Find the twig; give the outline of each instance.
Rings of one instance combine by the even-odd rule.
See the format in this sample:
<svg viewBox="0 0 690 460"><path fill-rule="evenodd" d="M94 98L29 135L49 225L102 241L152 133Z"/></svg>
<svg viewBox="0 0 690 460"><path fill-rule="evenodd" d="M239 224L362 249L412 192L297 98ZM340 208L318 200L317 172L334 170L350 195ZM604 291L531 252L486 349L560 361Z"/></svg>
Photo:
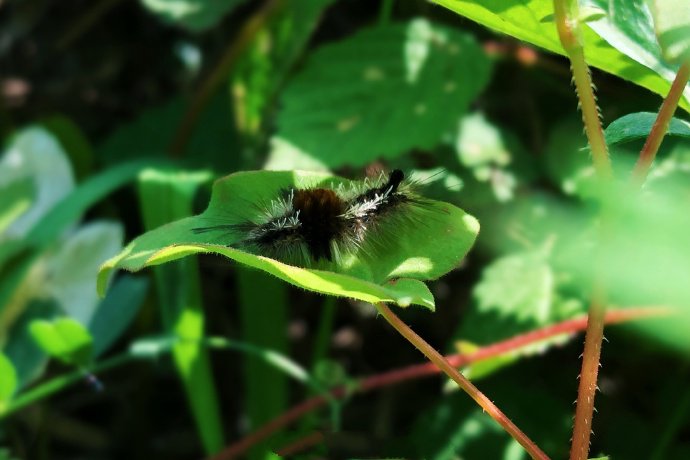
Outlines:
<svg viewBox="0 0 690 460"><path fill-rule="evenodd" d="M651 130L641 151L637 162L633 170L632 177L634 183L639 186L643 184L647 176L650 167L656 155L676 109L685 87L690 77L690 64L684 63L679 69L677 73L667 96L664 100Z"/></svg>
<svg viewBox="0 0 690 460"><path fill-rule="evenodd" d="M516 440L521 444L533 459L547 460L549 457L510 420L498 407L465 377L435 349L417 334L383 303L376 304L378 310L387 321L404 337L418 349L431 361L453 380L485 411L497 422Z"/></svg>
<svg viewBox="0 0 690 460"><path fill-rule="evenodd" d="M324 435L319 432L314 432L280 449L276 453L281 457L285 457L294 455L303 451L320 443L324 441Z"/></svg>
<svg viewBox="0 0 690 460"><path fill-rule="evenodd" d="M452 366L459 367L500 355L528 345L560 335L575 333L586 329L587 317L581 317L569 320L483 347L471 354L454 354L446 358ZM330 396L317 396L304 401L275 418L210 459L211 460L229 460L241 455L254 445L269 437L273 433L297 420L306 414L324 406L334 399L343 398L350 393L343 387L336 387L330 391ZM362 379L357 387L349 391L364 393L369 391L394 385L402 382L438 374L440 370L434 363L423 363L387 372ZM607 324L616 324L642 318L669 314L671 310L660 307L648 307L609 311L605 318Z"/></svg>

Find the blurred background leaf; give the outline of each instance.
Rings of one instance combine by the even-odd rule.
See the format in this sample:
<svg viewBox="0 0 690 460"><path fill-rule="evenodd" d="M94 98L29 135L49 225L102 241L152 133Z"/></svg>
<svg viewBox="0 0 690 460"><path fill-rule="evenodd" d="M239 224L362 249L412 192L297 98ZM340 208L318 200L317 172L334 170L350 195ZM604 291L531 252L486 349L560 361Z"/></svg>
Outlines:
<svg viewBox="0 0 690 460"><path fill-rule="evenodd" d="M282 108L277 119L278 131L272 147L282 149L271 153L277 157L286 146L297 149L326 166L361 165L380 157L395 157L415 148L431 148L438 144L442 136L450 131L488 80L491 66L474 39L470 36L419 18L408 23L381 26L362 31L346 40L326 46L314 54L304 68L290 83L282 95ZM406 136L398 135L405 130Z"/></svg>

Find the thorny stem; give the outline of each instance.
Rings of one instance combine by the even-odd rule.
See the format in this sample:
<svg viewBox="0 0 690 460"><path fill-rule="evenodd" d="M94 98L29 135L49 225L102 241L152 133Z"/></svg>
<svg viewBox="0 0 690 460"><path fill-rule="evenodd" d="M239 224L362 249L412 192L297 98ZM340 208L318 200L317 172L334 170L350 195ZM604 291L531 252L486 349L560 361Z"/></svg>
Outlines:
<svg viewBox="0 0 690 460"><path fill-rule="evenodd" d="M238 37L230 43L221 59L197 90L177 130L174 138L169 148L170 153L176 157L182 156L200 116L211 97L225 80L225 79L237 60L276 9L282 5L283 0L267 0L255 14L246 21L238 33Z"/></svg>
<svg viewBox="0 0 690 460"><path fill-rule="evenodd" d="M587 321L586 317L580 317L520 335L483 347L471 354L456 354L445 357L452 366L459 367L478 361L491 358L552 337L567 334L572 334L585 329ZM254 445L267 438L273 433L297 420L306 414L326 405L334 399L343 398L350 393L343 387L336 387L330 391L330 396L321 395L306 400L270 421L249 435L228 447L211 459L214 460L228 460L241 455ZM379 374L362 379L356 388L350 390L360 393L386 387L410 380L438 374L441 370L433 363L423 363ZM611 311L606 314L606 324L615 324L645 317L669 314L669 310L662 307L650 307L646 308L629 308Z"/></svg>
<svg viewBox="0 0 690 460"><path fill-rule="evenodd" d="M645 180L650 167L662 142L663 138L667 131L684 89L690 77L690 64L686 62L679 69L677 73L667 96L664 100L648 137L640 153L639 157L632 174L633 181L637 186L641 186Z"/></svg>
<svg viewBox="0 0 690 460"><path fill-rule="evenodd" d="M596 171L600 178L609 179L612 175L611 165L595 98L590 72L585 60L578 22L577 0L554 0L554 5L556 24L560 40L571 62L571 67L581 110L586 134L589 142Z"/></svg>
<svg viewBox="0 0 690 460"><path fill-rule="evenodd" d="M396 330L419 350L432 362L455 382L464 391L514 438L521 444L533 459L545 460L550 458L530 439L487 397L465 377L447 360L434 348L416 333L383 303L376 303L377 309L382 315Z"/></svg>
<svg viewBox="0 0 690 460"><path fill-rule="evenodd" d="M554 8L556 24L560 40L570 60L573 77L576 88L586 133L592 154L594 166L598 177L605 182L612 180L612 170L589 70L585 60L579 23L578 0L554 0ZM570 455L570 460L586 460L589 452L592 422L602 341L603 337L606 294L600 275L595 278L594 293L589 311L581 371Z"/></svg>
<svg viewBox="0 0 690 460"><path fill-rule="evenodd" d="M605 292L601 286L597 286L589 309L581 371L579 378L578 396L575 415L570 455L570 460L587 460L589 451L592 428L592 419L594 408L594 398L598 388L597 383L603 337L605 308L604 303Z"/></svg>

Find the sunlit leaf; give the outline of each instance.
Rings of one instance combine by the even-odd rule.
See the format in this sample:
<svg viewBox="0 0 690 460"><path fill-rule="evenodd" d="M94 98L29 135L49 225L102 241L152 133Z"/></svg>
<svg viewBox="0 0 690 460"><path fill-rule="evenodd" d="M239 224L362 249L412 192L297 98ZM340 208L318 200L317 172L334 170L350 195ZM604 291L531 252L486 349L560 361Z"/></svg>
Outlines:
<svg viewBox="0 0 690 460"><path fill-rule="evenodd" d="M23 214L29 210L34 199L35 188L31 179L27 177L22 179L10 182L0 187L0 240L5 239L4 235L9 226Z"/></svg>
<svg viewBox="0 0 690 460"><path fill-rule="evenodd" d="M674 0L647 0L654 19L654 24L659 44L666 59L672 62L681 61L690 62L690 9L687 4Z"/></svg>
<svg viewBox="0 0 690 460"><path fill-rule="evenodd" d="M431 202L424 207L423 226L409 219L382 224L375 230L382 242L391 241L386 244L372 245L371 250L348 259L347 265L335 266L331 264L311 269L300 268L228 247L240 239L242 235L209 232L198 234L192 229L211 225L240 223L256 217L257 210L246 203L270 203L285 187L334 186L347 183L346 180L319 173L258 171L233 174L216 182L209 207L203 214L177 221L142 235L129 244L121 254L107 262L102 268L99 277L99 292L104 293L108 274L113 269L137 270L196 253L213 253L220 254L246 265L263 270L297 286L321 293L354 298L370 302L392 302L402 305L418 304L432 307L433 301L427 287L419 281L437 278L457 266L471 246L478 232L478 224L475 219L454 206L440 202ZM445 245L438 245L435 238L443 238Z"/></svg>
<svg viewBox="0 0 690 460"><path fill-rule="evenodd" d="M0 353L0 415L2 413L12 397L18 385L17 374L12 362L2 353Z"/></svg>
<svg viewBox="0 0 690 460"><path fill-rule="evenodd" d="M112 222L92 222L81 227L65 239L55 250L45 257L45 279L41 289L44 294L54 298L65 312L71 317L85 326L89 324L94 314L99 301L97 294L93 289L96 279L98 268L103 262L122 250L123 229L120 224Z"/></svg>
<svg viewBox="0 0 690 460"><path fill-rule="evenodd" d="M544 250L537 250L508 255L498 259L489 265L483 272L481 281L475 286L473 293L474 302L472 308L462 322L457 337L463 340L470 340L477 343L486 343L505 338L531 329L535 327L542 326L571 315L576 311L571 304L564 303L558 296L555 275Z"/></svg>
<svg viewBox="0 0 690 460"><path fill-rule="evenodd" d="M661 59L661 53L656 43L651 17L644 0L593 0L590 4L606 14L581 25L585 58L590 65L635 83L663 96L667 94L676 70ZM549 0L529 0L518 2L471 0L433 0L439 4L489 28L559 54L566 54L560 43L553 18L553 2ZM686 110L690 109L690 88L686 88L685 95L679 104Z"/></svg>
<svg viewBox="0 0 690 460"><path fill-rule="evenodd" d="M186 28L190 30L198 32L206 30L216 25L222 18L246 0L141 0L141 2L148 10L157 15L166 22Z"/></svg>
<svg viewBox="0 0 690 460"><path fill-rule="evenodd" d="M277 145L297 149L327 166L362 165L380 157L392 158L415 148L429 148L439 144L442 136L451 130L472 101L487 83L491 67L487 57L474 39L465 33L418 19L405 24L395 24L362 30L354 36L337 43L324 46L312 54L301 73L292 80L282 95L282 109L278 117Z"/></svg>
<svg viewBox="0 0 690 460"><path fill-rule="evenodd" d="M69 160L59 143L47 130L37 127L31 127L23 130L14 136L0 161L0 188L8 186L10 183L21 180L30 180L34 191L34 198L30 208L17 217L5 230L5 237L20 237L24 235L52 208L74 188L74 180Z"/></svg>
<svg viewBox="0 0 690 460"><path fill-rule="evenodd" d="M32 336L38 345L42 348L45 353L66 363L81 366L85 366L90 363L92 356L92 344L93 340L86 328L76 321L69 318L59 318L53 321L39 320L34 320L29 327Z"/></svg>

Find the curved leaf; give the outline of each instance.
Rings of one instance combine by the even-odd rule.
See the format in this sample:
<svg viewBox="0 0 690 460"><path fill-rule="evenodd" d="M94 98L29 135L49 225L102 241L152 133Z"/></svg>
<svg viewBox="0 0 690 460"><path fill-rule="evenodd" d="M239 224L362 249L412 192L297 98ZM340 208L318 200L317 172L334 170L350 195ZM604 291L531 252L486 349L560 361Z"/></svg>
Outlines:
<svg viewBox="0 0 690 460"><path fill-rule="evenodd" d="M3 376L0 379L0 415L8 405L18 385L18 380L16 371L11 361L0 351L0 376Z"/></svg>
<svg viewBox="0 0 690 460"><path fill-rule="evenodd" d="M486 84L490 73L490 62L474 38L467 34L418 19L405 24L395 24L367 29L343 41L323 47L314 53L302 72L294 78L284 92L278 122L279 127L274 146L287 151L298 150L326 166L362 165L382 156L390 158L414 148L430 148L439 144L443 135L452 130L459 118ZM280 156L280 152L273 152L273 157Z"/></svg>
<svg viewBox="0 0 690 460"><path fill-rule="evenodd" d="M587 62L593 66L646 88L663 96L667 94L676 69L663 62L660 51L656 43L651 16L647 7L642 0L594 0L591 5L598 8L603 14L597 15L597 19L582 25L582 34ZM489 28L562 55L566 55L560 43L553 18L553 2L549 0L526 0L518 2L508 2L496 0L433 0L438 4ZM685 94L679 105L686 110L690 110L690 89L686 88Z"/></svg>
<svg viewBox="0 0 690 460"><path fill-rule="evenodd" d="M614 121L608 125L605 131L606 143L610 145L626 142L638 139L646 138L649 134L658 114L647 112L640 112L626 115ZM676 118L672 118L666 135L669 135L690 138L690 123L684 120Z"/></svg>
<svg viewBox="0 0 690 460"><path fill-rule="evenodd" d="M285 188L336 187L340 184L346 185L349 181L322 173L257 171L236 173L216 181L208 209L200 215L179 220L141 235L126 247L122 253L104 264L99 274L98 292L104 293L109 272L114 269L138 270L197 253L213 253L222 255L245 265L260 269L294 285L320 293L352 298L370 302L393 302L403 306L415 304L433 308L433 298L427 288L421 281L440 277L458 265L475 240L479 227L477 221L460 209L446 203L430 201L419 216L382 222L374 234L367 235L367 239L377 239L371 250L358 252L340 265L330 263L311 268L301 268L229 247L240 239L239 235L206 233L197 234L192 229L211 225L239 223L256 217L256 203L267 203Z"/></svg>
<svg viewBox="0 0 690 460"><path fill-rule="evenodd" d="M65 317L50 321L39 319L32 321L29 326L29 330L31 335L39 346L45 353L66 363L81 366L85 366L90 363L92 356L93 339L85 327L75 320Z"/></svg>
<svg viewBox="0 0 690 460"><path fill-rule="evenodd" d="M654 22L656 35L665 57L672 62L681 60L686 62L690 62L690 9L687 4L676 0L648 0L651 12L654 18Z"/></svg>

